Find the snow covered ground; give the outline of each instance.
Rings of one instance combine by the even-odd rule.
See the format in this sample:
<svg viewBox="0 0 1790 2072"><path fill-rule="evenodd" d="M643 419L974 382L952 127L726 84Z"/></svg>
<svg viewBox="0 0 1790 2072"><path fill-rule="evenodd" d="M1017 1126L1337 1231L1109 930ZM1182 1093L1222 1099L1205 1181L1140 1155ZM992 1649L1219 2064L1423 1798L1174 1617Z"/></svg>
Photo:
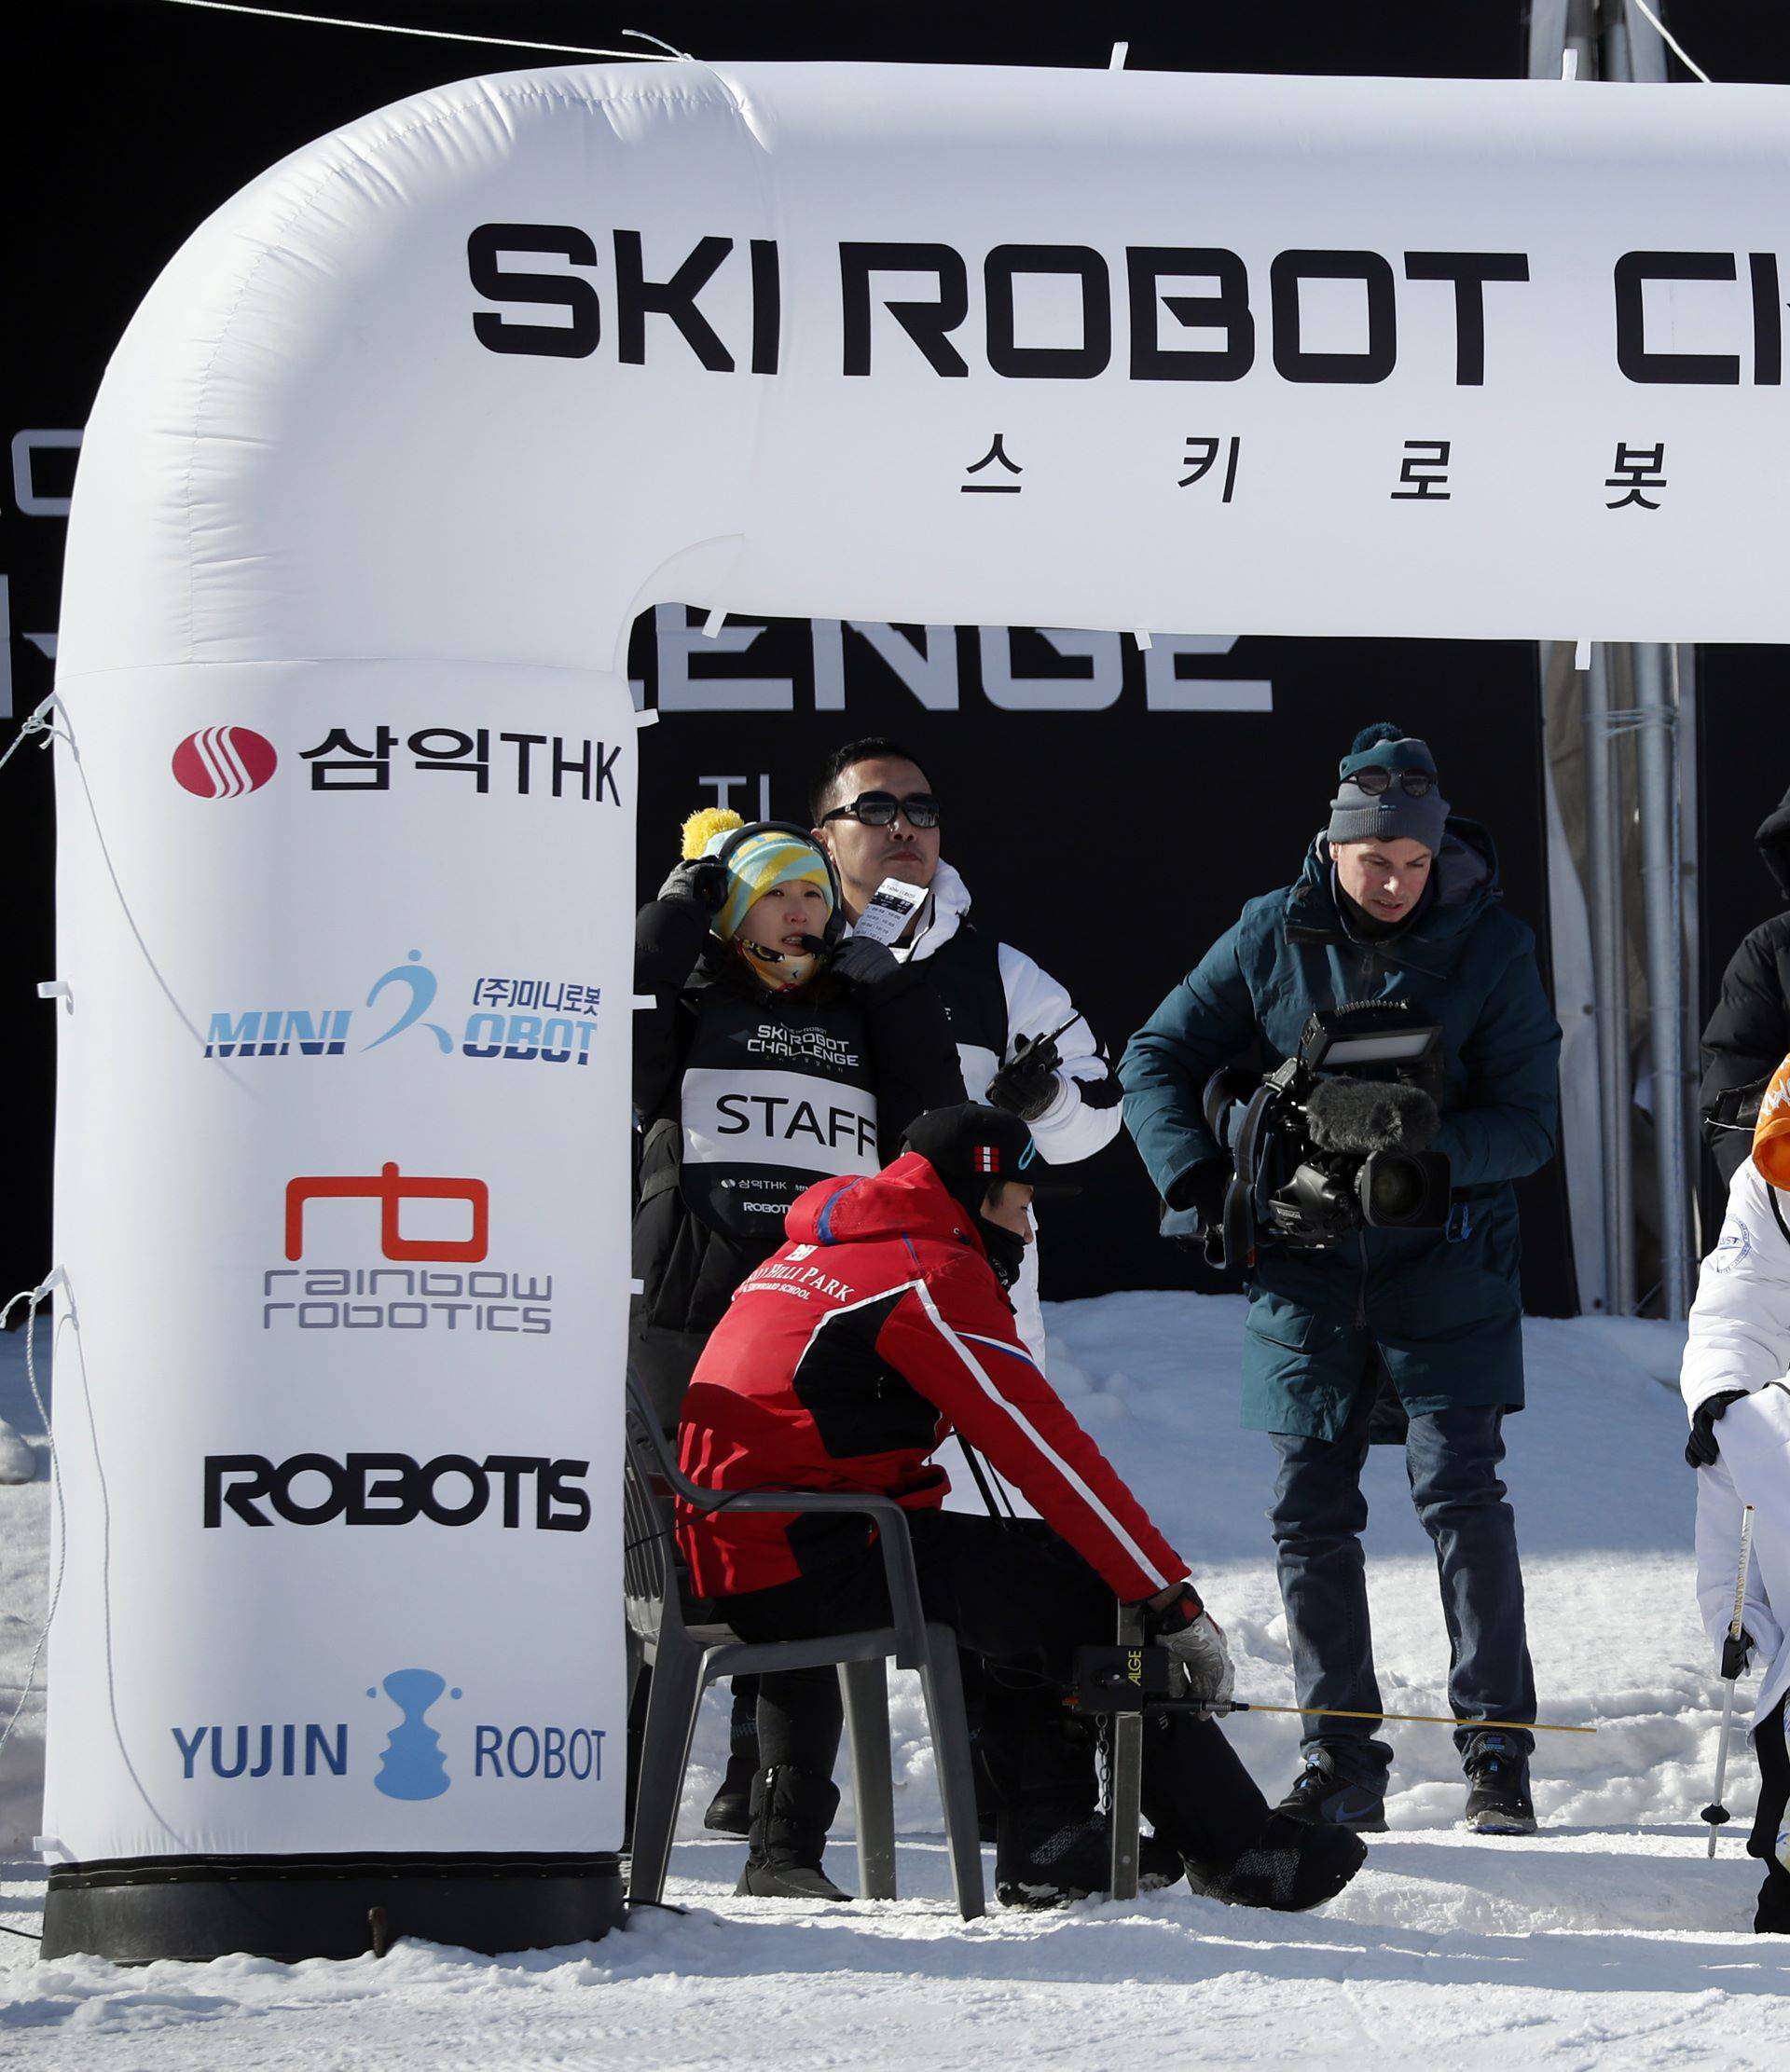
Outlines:
<svg viewBox="0 0 1790 2072"><path fill-rule="evenodd" d="M1748 1933L1757 1873L1732 1829L1712 1865L1695 1813L1709 1794L1720 1691L1692 1606L1688 1546L1693 1494L1673 1380L1682 1334L1664 1324L1583 1320L1527 1325L1531 1408L1510 1425L1511 1462L1543 1717L1599 1733L1545 1737L1535 1777L1544 1833L1525 1841L1469 1837L1456 1826L1463 1791L1446 1729L1398 1726L1393 1826L1350 1889L1321 1914L1286 1917L1227 1909L1186 1894L960 1925L950 1907L930 1763L915 1691L895 1691L902 1900L811 1912L730 1897L742 1845L695 1837L724 1750L719 1709L703 1723L670 1893L689 1913L647 1914L603 1943L497 1961L407 1943L381 1961L284 1967L244 1959L126 1970L90 1960L39 1964L29 1942L0 1936L0 2062L135 2072L203 2065L315 2072L333 2066L520 2068L592 2062L642 2068L732 2066L762 2054L784 2067L984 2067L991 2059L1080 2066L1513 2067L1781 2066L1790 2055L1790 1942ZM1059 1306L1048 1313L1057 1386L1183 1550L1232 1638L1241 1696L1289 1700L1288 1659L1262 1516L1273 1460L1267 1440L1234 1429L1241 1301L1141 1293ZM1430 1555L1409 1505L1399 1455L1384 1450L1371 1461L1370 1585L1384 1701L1395 1711L1444 1711L1445 1649ZM46 1464L16 1337L0 1344L0 1412L40 1448L37 1481L0 1490L0 1690L10 1711L41 1612L48 1571ZM42 1875L23 1856L35 1824L43 1708L34 1699L0 1764L0 1922L32 1929L41 1913ZM1294 1722L1255 1714L1234 1721L1232 1734L1272 1797L1297 1769ZM1755 1772L1737 1735L1728 1804L1750 1810ZM848 1800L830 1861L851 1882Z"/></svg>

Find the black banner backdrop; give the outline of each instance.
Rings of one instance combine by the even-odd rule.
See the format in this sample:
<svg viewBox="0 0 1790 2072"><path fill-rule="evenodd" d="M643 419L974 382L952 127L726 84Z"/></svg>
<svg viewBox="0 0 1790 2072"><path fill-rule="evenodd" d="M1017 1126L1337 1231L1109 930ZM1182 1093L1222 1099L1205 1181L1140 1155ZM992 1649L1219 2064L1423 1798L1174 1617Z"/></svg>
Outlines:
<svg viewBox="0 0 1790 2072"><path fill-rule="evenodd" d="M1222 652L1138 652L1128 638L951 628L946 637L775 624L740 648L740 621L711 645L669 613L638 630L632 669L665 716L647 739L640 881L650 891L674 851L676 821L729 776L741 810L799 814L809 767L839 738L883 730L911 742L950 803L946 849L976 894L979 916L1061 976L1114 1049L1248 896L1291 876L1328 797L1335 760L1358 723L1387 715L1431 736L1460 807L1487 820L1499 842L1511 907L1546 931L1538 702L1533 650L1449 643L1245 640ZM12 125L31 199L14 219L7 388L11 495L0 494L0 740L51 688L63 525L81 428L109 350L162 266L202 217L288 151L379 105L453 78L555 60L520 50L200 12L151 0L68 0L35 21L31 63L20 66ZM920 0L900 9L750 10L704 0L648 0L621 11L564 0L386 0L352 14L414 27L620 48L626 23L711 58L859 59L1104 66L1110 34L1083 14ZM1196 9L1141 0L1116 25L1136 67L1410 75L1510 76L1525 70L1523 0L1472 10L1396 0L1367 9L1301 0L1268 8ZM0 857L9 924L0 989L10 1115L7 1167L14 1217L0 1251L5 1286L37 1279L48 1264L55 1009L34 995L54 967L49 763L28 744L0 776ZM1046 1291L1060 1295L1187 1281L1190 1262L1156 1241L1150 1191L1122 1143L1082 1168L1088 1192L1053 1214ZM1790 77L1790 32L1773 0L1679 0L1673 22L1717 77ZM1557 1171L1525 1187L1526 1292L1533 1308L1573 1306L1566 1223ZM1708 827L1704 884L1748 871L1748 818L1720 815ZM1720 707L1743 738L1769 739L1769 667L1758 668ZM1702 930L1717 975L1728 925ZM772 688L742 699L741 679Z"/></svg>
<svg viewBox="0 0 1790 2072"><path fill-rule="evenodd" d="M1155 638L1148 652L1116 633L731 620L709 640L696 613L668 606L636 625L629 671L661 718L644 738L640 886L650 895L678 854L678 824L694 806L727 803L747 816L806 820L810 776L832 747L866 734L889 734L911 749L945 803L943 852L967 880L980 926L1024 950L1063 982L1113 1053L1253 895L1291 881L1324 817L1338 762L1360 724L1388 717L1431 739L1456 809L1488 823L1499 846L1508 904L1546 936L1545 820L1535 649L1520 644ZM1124 1137L1073 1170L1083 1192L1052 1207L1041 1258L1044 1294L1057 1299L1128 1287L1218 1284L1190 1256L1159 1240L1155 1194ZM1560 1314L1576 1307L1563 1193L1557 1166L1525 1186L1525 1296L1531 1308Z"/></svg>

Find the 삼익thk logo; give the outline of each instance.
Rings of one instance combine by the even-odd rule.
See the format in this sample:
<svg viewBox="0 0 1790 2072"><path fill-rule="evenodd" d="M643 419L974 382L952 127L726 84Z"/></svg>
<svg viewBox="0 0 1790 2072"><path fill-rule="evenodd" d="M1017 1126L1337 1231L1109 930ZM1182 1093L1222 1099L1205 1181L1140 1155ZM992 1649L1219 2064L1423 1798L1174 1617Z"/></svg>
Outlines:
<svg viewBox="0 0 1790 2072"><path fill-rule="evenodd" d="M276 748L264 735L242 725L227 724L203 728L183 739L172 752L172 775L186 790L202 799L237 798L258 789L271 778L279 762Z"/></svg>

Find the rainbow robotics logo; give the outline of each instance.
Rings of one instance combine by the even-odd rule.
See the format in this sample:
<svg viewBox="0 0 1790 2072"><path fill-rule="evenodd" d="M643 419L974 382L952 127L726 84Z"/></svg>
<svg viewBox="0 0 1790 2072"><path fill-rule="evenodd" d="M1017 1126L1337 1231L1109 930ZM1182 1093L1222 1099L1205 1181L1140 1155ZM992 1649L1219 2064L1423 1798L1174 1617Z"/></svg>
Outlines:
<svg viewBox="0 0 1790 2072"><path fill-rule="evenodd" d="M228 724L204 728L186 737L173 751L171 767L175 779L187 792L203 799L237 798L256 790L271 779L279 759L274 746L259 733L240 725Z"/></svg>

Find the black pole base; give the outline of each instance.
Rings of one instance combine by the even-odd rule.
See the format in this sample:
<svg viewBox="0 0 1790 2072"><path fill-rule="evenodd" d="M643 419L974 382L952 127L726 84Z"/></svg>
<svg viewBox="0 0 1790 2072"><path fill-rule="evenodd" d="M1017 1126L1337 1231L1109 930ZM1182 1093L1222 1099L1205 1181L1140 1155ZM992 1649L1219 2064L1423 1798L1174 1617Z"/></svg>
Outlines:
<svg viewBox="0 0 1790 2072"><path fill-rule="evenodd" d="M623 1919L625 1891L617 1855L509 1855L144 1858L58 1866L50 1872L44 1914L42 1957L91 1954L126 1965L166 1959L202 1961L235 1953L289 1962L381 1954L391 1941L408 1936L491 1955L598 1940Z"/></svg>

